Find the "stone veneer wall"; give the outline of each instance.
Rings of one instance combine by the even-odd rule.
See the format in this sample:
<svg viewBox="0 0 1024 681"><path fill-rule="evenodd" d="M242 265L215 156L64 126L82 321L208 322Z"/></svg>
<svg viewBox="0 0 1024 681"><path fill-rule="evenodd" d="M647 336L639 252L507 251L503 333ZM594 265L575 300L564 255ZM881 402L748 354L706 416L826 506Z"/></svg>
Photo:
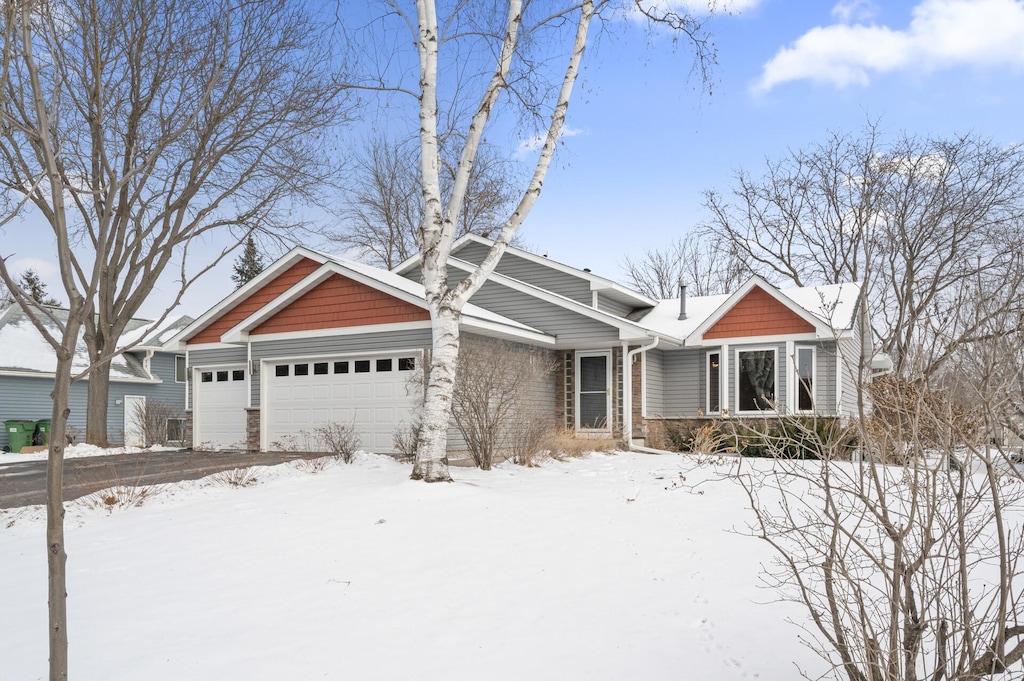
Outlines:
<svg viewBox="0 0 1024 681"><path fill-rule="evenodd" d="M260 407L254 408L246 408L246 450L252 452L258 452L260 448Z"/></svg>
<svg viewBox="0 0 1024 681"><path fill-rule="evenodd" d="M194 419L192 409L187 409L185 412L185 431L183 445L188 448L193 448L193 421Z"/></svg>

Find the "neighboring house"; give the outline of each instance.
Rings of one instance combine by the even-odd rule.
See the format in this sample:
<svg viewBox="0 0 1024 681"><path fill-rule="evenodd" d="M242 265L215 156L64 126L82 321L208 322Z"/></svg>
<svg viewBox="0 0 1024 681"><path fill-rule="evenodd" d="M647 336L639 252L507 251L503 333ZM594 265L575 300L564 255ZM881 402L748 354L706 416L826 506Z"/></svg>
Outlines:
<svg viewBox="0 0 1024 681"><path fill-rule="evenodd" d="M135 419L146 407L147 401L158 401L170 407L170 411L183 419L185 402L185 355L168 352L162 344L191 322L190 317L175 317L154 328L152 321L133 318L119 342L118 347L136 343L131 349L113 358L111 364L108 410L108 437L114 443L140 444L141 434ZM57 361L53 350L21 308L15 304L0 312L0 420L38 420L51 418L53 380ZM84 436L86 420L87 384L87 378L72 383L69 399L69 434ZM81 340L76 350L73 372L81 372L90 365L85 344ZM49 306L48 311L59 321L66 320L68 311ZM60 331L51 319L44 323L55 337L60 337ZM0 437L0 446L9 446L6 430ZM171 435L176 429L183 430L183 424L170 423Z"/></svg>
<svg viewBox="0 0 1024 681"><path fill-rule="evenodd" d="M546 413L552 424L582 437L619 438L629 432L631 444L665 447L665 425L673 420L803 413L837 417L856 415L856 383L869 377L872 345L869 329L861 324L860 287L855 284L781 290L754 276L732 295L657 301L602 277L511 247L461 316L463 342L495 337L547 349L559 367L549 384L534 387L538 413ZM354 425L365 449L392 451L394 432L414 422L423 384L413 379L429 356L431 341L429 316L415 258L389 272L298 247L207 312L173 339L187 355L190 385L188 409L192 441L197 447L266 450L304 443L303 435L328 422ZM484 258L491 242L469 234L455 244L448 274L454 284ZM449 447L454 453L466 447L453 430Z"/></svg>

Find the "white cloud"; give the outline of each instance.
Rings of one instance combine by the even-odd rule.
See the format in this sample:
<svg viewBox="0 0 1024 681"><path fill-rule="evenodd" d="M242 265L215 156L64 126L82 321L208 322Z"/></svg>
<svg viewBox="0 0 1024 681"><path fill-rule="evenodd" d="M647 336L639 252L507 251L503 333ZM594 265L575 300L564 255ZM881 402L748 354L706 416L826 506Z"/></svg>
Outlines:
<svg viewBox="0 0 1024 681"><path fill-rule="evenodd" d="M808 80L842 87L868 84L872 75L897 71L926 73L938 69L959 65L1024 67L1024 0L924 0L914 8L910 24L904 31L864 22L866 6L855 0L844 0L832 11L839 19L857 17L857 24L841 23L812 29L780 51L765 65L761 76L754 86L755 92L765 92L782 83L799 80Z"/></svg>
<svg viewBox="0 0 1024 681"><path fill-rule="evenodd" d="M874 16L876 9L874 2L870 0L842 0L832 8L832 15L842 23L849 23L852 21L857 21L864 22L869 20Z"/></svg>
<svg viewBox="0 0 1024 681"><path fill-rule="evenodd" d="M519 143L516 155L517 158L522 158L541 149L548 134L544 132L523 140ZM583 130L564 125L560 133L559 139L576 136L584 134Z"/></svg>
<svg viewBox="0 0 1024 681"><path fill-rule="evenodd" d="M762 0L645 0L641 3L645 9L650 9L661 11L687 12L693 14L704 14L721 13L738 14L754 8L762 2Z"/></svg>

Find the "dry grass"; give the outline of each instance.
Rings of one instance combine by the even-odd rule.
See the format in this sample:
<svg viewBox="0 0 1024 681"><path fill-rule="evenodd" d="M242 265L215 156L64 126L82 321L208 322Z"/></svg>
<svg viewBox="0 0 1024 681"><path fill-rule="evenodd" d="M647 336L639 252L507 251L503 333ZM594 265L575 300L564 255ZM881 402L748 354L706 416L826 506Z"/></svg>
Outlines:
<svg viewBox="0 0 1024 681"><path fill-rule="evenodd" d="M540 451L557 460L563 460L573 458L579 458L590 452L608 452L617 449L619 441L611 439L599 439L577 438L569 431L562 431L550 435L541 442Z"/></svg>
<svg viewBox="0 0 1024 681"><path fill-rule="evenodd" d="M259 483L257 467L251 466L247 466L220 472L210 476L210 480L217 484L227 487L249 487Z"/></svg>
<svg viewBox="0 0 1024 681"><path fill-rule="evenodd" d="M162 486L117 484L113 486L82 498L79 502L90 508L100 508L111 512L116 509L124 509L142 506L146 501L155 497L162 491Z"/></svg>

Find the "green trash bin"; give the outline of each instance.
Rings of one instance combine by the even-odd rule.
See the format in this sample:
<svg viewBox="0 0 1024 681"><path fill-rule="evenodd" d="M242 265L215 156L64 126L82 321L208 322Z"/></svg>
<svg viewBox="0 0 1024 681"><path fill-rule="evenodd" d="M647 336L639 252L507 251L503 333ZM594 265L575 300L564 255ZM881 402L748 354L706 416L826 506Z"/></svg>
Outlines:
<svg viewBox="0 0 1024 681"><path fill-rule="evenodd" d="M35 444L44 445L48 445L51 426L51 419L44 419L36 421L36 436L33 441Z"/></svg>
<svg viewBox="0 0 1024 681"><path fill-rule="evenodd" d="M36 427L36 421L10 420L6 420L5 425L9 441L10 450L15 453L19 453L23 447L31 445L32 440Z"/></svg>

